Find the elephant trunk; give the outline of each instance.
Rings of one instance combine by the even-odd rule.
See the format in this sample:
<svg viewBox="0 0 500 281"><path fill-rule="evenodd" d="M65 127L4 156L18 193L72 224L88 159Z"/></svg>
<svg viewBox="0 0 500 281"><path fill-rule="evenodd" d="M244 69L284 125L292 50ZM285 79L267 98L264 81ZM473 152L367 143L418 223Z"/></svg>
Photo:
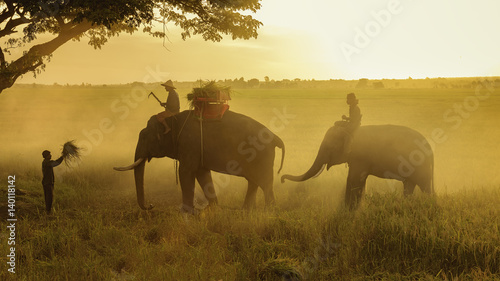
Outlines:
<svg viewBox="0 0 500 281"><path fill-rule="evenodd" d="M134 174L136 187L137 199L139 205L141 209L145 210L149 210L153 208L153 204L148 207L145 206L144 187L144 182L145 162L147 161L141 161L140 164L135 167L134 168Z"/></svg>
<svg viewBox="0 0 500 281"><path fill-rule="evenodd" d="M304 175L296 176L286 174L281 177L281 181L283 184L285 180L289 180L297 182L301 181L305 181L313 177L319 176L322 172L327 164L327 160L325 156L324 150L322 145L319 151L314 162L308 171L303 174Z"/></svg>

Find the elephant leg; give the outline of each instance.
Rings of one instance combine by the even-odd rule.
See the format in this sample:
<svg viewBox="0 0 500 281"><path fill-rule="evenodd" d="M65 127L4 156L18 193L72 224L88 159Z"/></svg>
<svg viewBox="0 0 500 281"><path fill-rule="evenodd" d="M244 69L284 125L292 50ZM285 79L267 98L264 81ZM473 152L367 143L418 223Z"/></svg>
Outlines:
<svg viewBox="0 0 500 281"><path fill-rule="evenodd" d="M361 199L366 184L366 180L368 175L364 169L359 168L352 165L349 169L347 180L346 187L345 201L350 210L353 210L357 208Z"/></svg>
<svg viewBox="0 0 500 281"><path fill-rule="evenodd" d="M273 184L272 179L271 181L261 185L261 187L263 190L265 199L265 203L267 207L275 205L275 200L273 188Z"/></svg>
<svg viewBox="0 0 500 281"><path fill-rule="evenodd" d="M209 202L209 206L216 205L217 205L218 202L216 193L214 187L213 181L212 179L210 170L204 169L205 168L200 168L197 172L196 174L196 178L198 182L204 193L205 197Z"/></svg>
<svg viewBox="0 0 500 281"><path fill-rule="evenodd" d="M193 202L194 198L195 178L196 174L194 171L184 168L183 168L182 163L179 169L179 178L181 186L182 194L182 199L183 203L182 210L186 212L193 213L195 212Z"/></svg>
<svg viewBox="0 0 500 281"><path fill-rule="evenodd" d="M258 185L253 182L249 180L248 181L248 187L244 203L243 208L246 209L251 209L255 208L256 204L256 194L258 189Z"/></svg>
<svg viewBox="0 0 500 281"><path fill-rule="evenodd" d="M434 194L434 192L432 184L432 180L428 179L423 182L425 183L418 184L421 190L426 193L429 194Z"/></svg>
<svg viewBox="0 0 500 281"><path fill-rule="evenodd" d="M404 196L406 197L413 194L414 190L416 186L416 184L411 181L407 180L405 180L403 181L404 187Z"/></svg>

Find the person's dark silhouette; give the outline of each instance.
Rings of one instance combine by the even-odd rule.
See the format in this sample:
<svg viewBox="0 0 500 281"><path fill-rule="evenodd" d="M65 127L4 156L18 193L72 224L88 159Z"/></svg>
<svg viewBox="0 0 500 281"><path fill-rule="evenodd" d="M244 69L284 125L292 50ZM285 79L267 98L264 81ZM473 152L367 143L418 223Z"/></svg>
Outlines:
<svg viewBox="0 0 500 281"><path fill-rule="evenodd" d="M342 117L342 121L335 122L335 126L342 127L344 130L344 138L343 157L346 159L351 151L351 146L353 139L352 135L360 126L362 117L360 109L358 105L359 101L356 97L354 93L348 93L346 102L349 106L349 116L343 115Z"/></svg>
<svg viewBox="0 0 500 281"><path fill-rule="evenodd" d="M360 109L358 105L359 101L356 97L354 93L350 93L347 95L347 99L346 101L349 106L349 116L343 115L342 118L346 123L344 125L348 130L351 133L357 129L361 124L361 113Z"/></svg>
<svg viewBox="0 0 500 281"><path fill-rule="evenodd" d="M161 84L169 94L166 103L160 103L165 109L165 111L161 112L156 115L159 122L162 123L165 128L164 134L166 134L171 130L165 119L169 117L179 113L180 109L180 105L179 96L175 89L171 80L166 81L168 82Z"/></svg>
<svg viewBox="0 0 500 281"><path fill-rule="evenodd" d="M53 199L53 192L55 179L53 169L53 167L60 165L63 160L63 156L62 156L56 160L51 160L51 155L50 151L46 150L41 153L44 159L42 163L42 170L43 176L42 183L44 191L45 202L46 208L46 212L50 215L51 211Z"/></svg>

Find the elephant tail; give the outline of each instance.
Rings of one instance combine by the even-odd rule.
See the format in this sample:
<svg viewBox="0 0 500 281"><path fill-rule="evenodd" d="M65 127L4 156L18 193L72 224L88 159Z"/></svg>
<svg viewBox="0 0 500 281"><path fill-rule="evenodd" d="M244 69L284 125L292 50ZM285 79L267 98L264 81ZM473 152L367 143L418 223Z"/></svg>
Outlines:
<svg viewBox="0 0 500 281"><path fill-rule="evenodd" d="M283 167L285 155L285 146L283 141L276 135L275 134L275 139L274 137L276 147L280 148L282 150L282 154L280 167L278 171L278 175L279 174Z"/></svg>

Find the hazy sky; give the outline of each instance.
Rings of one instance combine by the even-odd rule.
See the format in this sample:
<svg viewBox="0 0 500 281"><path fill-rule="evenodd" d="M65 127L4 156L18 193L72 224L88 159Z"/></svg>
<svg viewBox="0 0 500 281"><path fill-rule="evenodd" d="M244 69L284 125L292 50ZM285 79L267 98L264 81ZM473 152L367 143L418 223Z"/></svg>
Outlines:
<svg viewBox="0 0 500 281"><path fill-rule="evenodd" d="M254 15L264 24L259 31L258 39L233 41L229 38L217 43L205 42L198 36L182 42L179 29L172 25L167 25L170 42L166 41L164 48L162 39L152 38L139 33L112 38L101 50L95 50L84 41L68 43L56 51L45 71L34 80L32 75L27 75L18 82L30 83L34 82L41 83L79 84L83 82L98 84L125 83L135 81L155 82L154 73L161 72L159 76L181 81L201 79L251 78L292 79L297 78L312 79L407 78L485 76L500 76L500 15L500 0L437 0L358 0L354 1L310 0L262 0L262 9Z"/></svg>

